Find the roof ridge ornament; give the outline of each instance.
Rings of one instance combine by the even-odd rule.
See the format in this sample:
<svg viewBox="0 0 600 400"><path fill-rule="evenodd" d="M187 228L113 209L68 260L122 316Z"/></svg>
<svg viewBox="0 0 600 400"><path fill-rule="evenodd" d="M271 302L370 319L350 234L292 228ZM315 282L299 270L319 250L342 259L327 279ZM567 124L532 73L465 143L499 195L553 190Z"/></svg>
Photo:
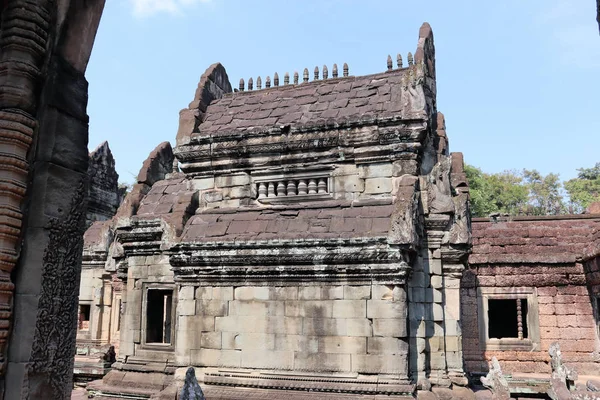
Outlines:
<svg viewBox="0 0 600 400"><path fill-rule="evenodd" d="M276 73L275 71L273 80L274 82L274 86L277 87L279 86L279 76L277 72Z"/></svg>
<svg viewBox="0 0 600 400"><path fill-rule="evenodd" d="M349 68L347 63L344 63L343 68L343 75L344 77L348 77L349 73Z"/></svg>
<svg viewBox="0 0 600 400"><path fill-rule="evenodd" d="M243 92L244 91L245 83L243 78L240 78L239 85L239 91Z"/></svg>
<svg viewBox="0 0 600 400"><path fill-rule="evenodd" d="M387 58L387 69L388 71L392 71L393 67L393 63L391 55L388 55Z"/></svg>
<svg viewBox="0 0 600 400"><path fill-rule="evenodd" d="M297 71L295 71L294 74L294 84L298 84L299 82L299 75Z"/></svg>
<svg viewBox="0 0 600 400"><path fill-rule="evenodd" d="M253 90L253 79L251 76L248 81L248 89L249 91Z"/></svg>
<svg viewBox="0 0 600 400"><path fill-rule="evenodd" d="M309 81L309 73L307 68L305 68L303 72L303 82L305 83Z"/></svg>
<svg viewBox="0 0 600 400"><path fill-rule="evenodd" d="M338 69L337 64L334 63L333 66L332 77L334 78L338 78Z"/></svg>
<svg viewBox="0 0 600 400"><path fill-rule="evenodd" d="M400 53L398 53L397 56L397 68L403 68L403 61L402 57Z"/></svg>
<svg viewBox="0 0 600 400"><path fill-rule="evenodd" d="M408 65L411 66L415 63L414 62L413 56L411 52L409 52L408 55Z"/></svg>
<svg viewBox="0 0 600 400"><path fill-rule="evenodd" d="M323 79L328 79L328 69L326 65L324 65L323 68L323 73L322 71L323 77Z"/></svg>

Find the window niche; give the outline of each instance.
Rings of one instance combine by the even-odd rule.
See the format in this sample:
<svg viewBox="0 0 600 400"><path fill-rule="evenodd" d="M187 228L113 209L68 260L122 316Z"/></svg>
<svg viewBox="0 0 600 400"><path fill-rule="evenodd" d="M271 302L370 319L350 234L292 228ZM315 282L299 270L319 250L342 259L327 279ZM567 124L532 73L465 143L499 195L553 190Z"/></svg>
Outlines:
<svg viewBox="0 0 600 400"><path fill-rule="evenodd" d="M155 287L149 287L145 289L144 314L144 343L147 345L172 345L173 334L174 304L173 298L174 292L173 288Z"/></svg>
<svg viewBox="0 0 600 400"><path fill-rule="evenodd" d="M539 322L537 299L534 288L479 288L479 311L480 341L485 344L485 350L502 350L531 351L540 349Z"/></svg>
<svg viewBox="0 0 600 400"><path fill-rule="evenodd" d="M91 306L90 304L80 304L79 307L79 318L78 329L81 330L88 331L90 322Z"/></svg>

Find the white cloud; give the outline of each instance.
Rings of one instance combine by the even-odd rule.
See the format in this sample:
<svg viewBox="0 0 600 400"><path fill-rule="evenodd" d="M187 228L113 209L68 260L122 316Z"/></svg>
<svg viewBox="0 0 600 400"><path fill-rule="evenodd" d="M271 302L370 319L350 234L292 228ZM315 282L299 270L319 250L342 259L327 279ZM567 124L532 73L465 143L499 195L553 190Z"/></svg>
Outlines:
<svg viewBox="0 0 600 400"><path fill-rule="evenodd" d="M544 31L550 33L549 38L555 48L557 59L562 63L581 68L594 68L600 66L600 43L598 27L596 20L596 4L592 2L574 2L570 0L553 0L547 3L549 7L538 17L538 22L544 27Z"/></svg>
<svg viewBox="0 0 600 400"><path fill-rule="evenodd" d="M167 13L176 15L178 14L182 14L185 8L190 7L196 4L209 2L211 0L130 0L130 2L133 7L133 14L137 17L146 17L160 13Z"/></svg>

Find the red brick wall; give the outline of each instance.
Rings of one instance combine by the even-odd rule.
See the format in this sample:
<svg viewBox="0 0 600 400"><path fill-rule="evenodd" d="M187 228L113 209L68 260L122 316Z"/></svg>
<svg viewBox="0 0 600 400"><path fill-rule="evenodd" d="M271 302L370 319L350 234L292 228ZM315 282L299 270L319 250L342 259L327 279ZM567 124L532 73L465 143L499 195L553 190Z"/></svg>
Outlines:
<svg viewBox="0 0 600 400"><path fill-rule="evenodd" d="M463 347L466 370L470 372L487 372L487 361L496 356L506 372L529 372L550 373L548 349L555 340L560 343L564 359L581 374L600 374L600 358L593 356L600 349L596 329L596 325L590 292L586 283L583 264L575 263L570 265L498 266L473 266L465 274L462 284L461 300ZM480 343L479 333L477 287L536 287L539 315L540 351L485 351L485 343Z"/></svg>

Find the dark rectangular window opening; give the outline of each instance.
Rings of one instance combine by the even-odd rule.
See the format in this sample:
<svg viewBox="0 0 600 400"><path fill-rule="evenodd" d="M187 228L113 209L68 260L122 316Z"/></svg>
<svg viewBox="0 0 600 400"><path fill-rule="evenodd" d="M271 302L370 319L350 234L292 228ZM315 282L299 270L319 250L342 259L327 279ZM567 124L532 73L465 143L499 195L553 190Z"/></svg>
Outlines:
<svg viewBox="0 0 600 400"><path fill-rule="evenodd" d="M90 305L80 304L79 307L79 329L82 330L89 330L89 323L90 319L91 307Z"/></svg>
<svg viewBox="0 0 600 400"><path fill-rule="evenodd" d="M147 293L146 316L146 343L156 343L171 344L171 331L172 307L173 291L164 289L148 289Z"/></svg>
<svg viewBox="0 0 600 400"><path fill-rule="evenodd" d="M526 299L488 299L488 335L490 339L494 338L498 339L507 338L511 338L524 339L528 338L527 316L528 308Z"/></svg>

